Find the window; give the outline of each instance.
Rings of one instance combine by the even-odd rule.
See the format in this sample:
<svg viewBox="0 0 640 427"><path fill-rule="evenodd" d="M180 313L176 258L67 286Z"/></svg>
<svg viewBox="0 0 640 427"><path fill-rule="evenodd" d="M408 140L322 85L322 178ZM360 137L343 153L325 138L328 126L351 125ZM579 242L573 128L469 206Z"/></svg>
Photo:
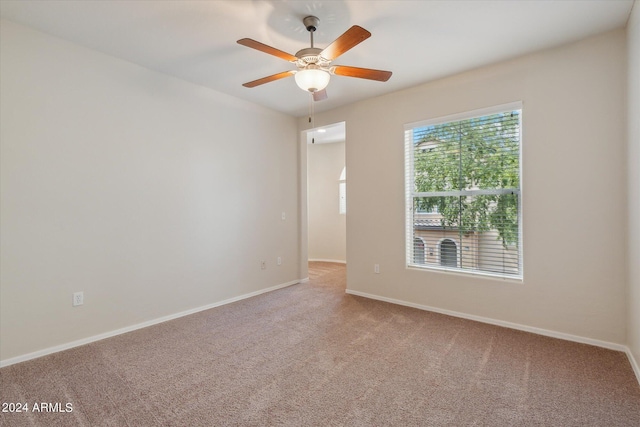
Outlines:
<svg viewBox="0 0 640 427"><path fill-rule="evenodd" d="M440 265L448 267L457 267L457 245L453 240L449 239L445 239L440 242Z"/></svg>
<svg viewBox="0 0 640 427"><path fill-rule="evenodd" d="M438 214L438 206L436 205L434 205L427 208L423 206L419 206L415 209L417 209L417 212L428 214Z"/></svg>
<svg viewBox="0 0 640 427"><path fill-rule="evenodd" d="M339 214L346 214L346 166L342 171L340 176L339 185Z"/></svg>
<svg viewBox="0 0 640 427"><path fill-rule="evenodd" d="M407 266L414 267L516 278L522 278L521 169L520 155L522 110L520 103L516 103L412 124L405 126L406 197L407 213L406 230Z"/></svg>
<svg viewBox="0 0 640 427"><path fill-rule="evenodd" d="M425 243L423 239L419 237L415 237L417 238L414 238L414 248L413 255L414 263L417 264L424 264L425 262Z"/></svg>

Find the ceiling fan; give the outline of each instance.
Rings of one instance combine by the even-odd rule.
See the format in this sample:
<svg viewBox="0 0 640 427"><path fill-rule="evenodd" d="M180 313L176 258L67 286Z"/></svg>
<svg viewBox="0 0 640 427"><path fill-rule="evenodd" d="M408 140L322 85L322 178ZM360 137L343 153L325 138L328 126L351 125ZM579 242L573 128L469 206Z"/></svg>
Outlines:
<svg viewBox="0 0 640 427"><path fill-rule="evenodd" d="M337 65L330 65L334 60L358 44L370 37L371 33L360 26L354 25L324 49L314 47L313 35L319 25L320 19L314 16L308 16L303 19L303 23L310 35L310 47L302 49L293 55L251 39L246 38L236 41L241 45L252 48L288 61L296 66L297 70L286 71L242 84L246 87L251 88L270 82L295 75L295 82L300 88L313 94L313 100L318 101L328 98L325 89L329 82L331 74L386 82L391 76L393 72L371 69Z"/></svg>

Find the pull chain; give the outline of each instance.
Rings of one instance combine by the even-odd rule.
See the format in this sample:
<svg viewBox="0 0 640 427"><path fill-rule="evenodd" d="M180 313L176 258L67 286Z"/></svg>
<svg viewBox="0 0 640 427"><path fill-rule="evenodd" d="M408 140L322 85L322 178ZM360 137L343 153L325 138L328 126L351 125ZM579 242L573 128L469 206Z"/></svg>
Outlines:
<svg viewBox="0 0 640 427"><path fill-rule="evenodd" d="M314 121L314 106L313 93L309 92L309 117L308 121L310 124L312 129L315 128Z"/></svg>

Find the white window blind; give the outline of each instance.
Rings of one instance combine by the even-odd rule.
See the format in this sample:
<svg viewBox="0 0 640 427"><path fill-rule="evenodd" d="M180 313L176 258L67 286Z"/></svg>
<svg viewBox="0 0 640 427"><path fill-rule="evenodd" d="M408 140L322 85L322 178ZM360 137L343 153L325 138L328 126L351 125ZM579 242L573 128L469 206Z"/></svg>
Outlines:
<svg viewBox="0 0 640 427"><path fill-rule="evenodd" d="M407 125L405 129L405 153L407 222L406 227L406 257L408 266L516 278L522 278L521 163L521 128L522 110L520 102L478 111Z"/></svg>

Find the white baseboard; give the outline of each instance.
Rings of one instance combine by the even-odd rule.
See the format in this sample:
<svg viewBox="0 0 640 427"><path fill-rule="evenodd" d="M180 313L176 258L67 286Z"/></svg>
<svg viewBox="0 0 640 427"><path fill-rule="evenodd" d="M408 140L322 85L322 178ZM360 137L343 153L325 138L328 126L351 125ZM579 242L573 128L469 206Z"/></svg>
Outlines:
<svg viewBox="0 0 640 427"><path fill-rule="evenodd" d="M309 262L326 262L335 263L346 264L346 261L344 260L323 259L308 259Z"/></svg>
<svg viewBox="0 0 640 427"><path fill-rule="evenodd" d="M627 356L633 369L639 384L640 384L640 367L633 354L629 348L627 348L626 351Z"/></svg>
<svg viewBox="0 0 640 427"><path fill-rule="evenodd" d="M300 280L295 280L246 294L192 309L158 318L130 326L74 341L45 349L4 360L0 360L0 368L55 353L83 345L143 328L175 319L220 306L235 302L296 284L308 281L308 278Z"/></svg>
<svg viewBox="0 0 640 427"><path fill-rule="evenodd" d="M347 289L345 293L372 299L415 308L427 311L434 312L451 316L461 318L523 331L545 336L601 347L613 350L625 352L628 356L631 354L629 349L624 345L565 333L504 321L438 308L380 296ZM634 368L637 377L638 375L637 364ZM629 360L633 360L632 355Z"/></svg>

